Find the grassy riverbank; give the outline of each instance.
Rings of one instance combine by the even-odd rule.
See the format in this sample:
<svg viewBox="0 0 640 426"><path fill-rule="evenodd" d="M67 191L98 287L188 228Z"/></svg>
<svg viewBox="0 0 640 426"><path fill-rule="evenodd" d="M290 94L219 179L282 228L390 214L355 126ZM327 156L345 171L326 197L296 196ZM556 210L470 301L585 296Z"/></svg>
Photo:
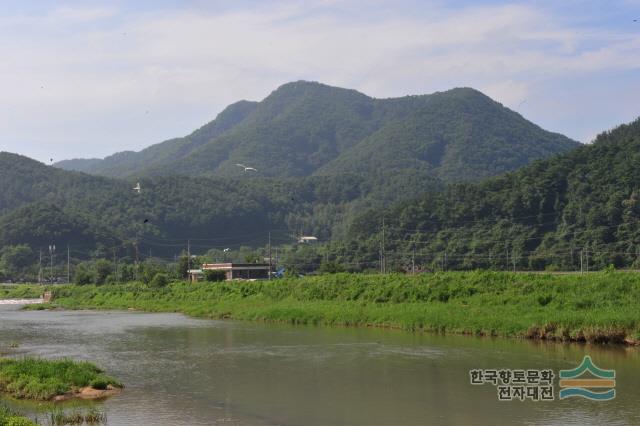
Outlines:
<svg viewBox="0 0 640 426"><path fill-rule="evenodd" d="M63 308L120 309L130 308L147 311L181 312L198 317L284 322L300 324L355 325L388 327L439 332L597 342L633 343L640 340L640 274L628 272L606 272L583 275L517 274L498 272L450 272L415 276L399 275L359 275L341 274L258 282L200 283L174 283L162 288L152 288L139 283L100 286L62 286L54 290L54 304Z"/></svg>
<svg viewBox="0 0 640 426"><path fill-rule="evenodd" d="M7 358L0 360L0 391L18 399L48 400L61 396L72 396L84 388L89 387L96 390L105 390L110 386L119 388L122 386L116 380L104 374L102 370L89 362L76 362L69 360L48 360L33 358L25 358L17 359Z"/></svg>
<svg viewBox="0 0 640 426"><path fill-rule="evenodd" d="M0 284L0 299L33 299L38 298L42 295L43 291L43 287L39 285L35 284L5 285Z"/></svg>

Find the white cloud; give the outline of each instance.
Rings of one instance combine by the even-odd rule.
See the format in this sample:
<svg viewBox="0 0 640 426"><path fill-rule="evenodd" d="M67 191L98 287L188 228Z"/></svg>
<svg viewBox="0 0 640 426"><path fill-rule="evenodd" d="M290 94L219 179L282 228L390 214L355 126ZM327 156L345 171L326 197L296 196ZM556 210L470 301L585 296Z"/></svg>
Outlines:
<svg viewBox="0 0 640 426"><path fill-rule="evenodd" d="M299 3L284 3L255 10L234 10L218 13L193 10L123 14L112 8L62 8L40 17L0 17L0 46L6 61L0 64L0 87L5 105L0 107L0 141L17 141L16 147L59 148L62 156L105 155L120 149L140 148L163 139L189 132L214 116L223 106L242 98L261 99L282 82L303 78L354 88L373 96L384 97L444 90L454 86L474 86L513 108L527 98L528 111L544 122L545 112L534 106L545 95L545 82L587 75L640 68L640 38L638 34L573 27L548 12L527 5L495 5L453 10L431 6L420 14L394 13L369 19L349 19L339 13L341 7L353 9L353 3L337 1L319 1L310 8ZM569 100L557 106L556 115L577 106ZM26 153L41 156L36 148Z"/></svg>

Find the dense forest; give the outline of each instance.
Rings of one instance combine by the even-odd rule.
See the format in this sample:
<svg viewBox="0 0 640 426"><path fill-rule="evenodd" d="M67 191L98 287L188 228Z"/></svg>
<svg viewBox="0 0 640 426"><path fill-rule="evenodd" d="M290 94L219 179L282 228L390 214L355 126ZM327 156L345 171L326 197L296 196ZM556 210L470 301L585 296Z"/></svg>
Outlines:
<svg viewBox="0 0 640 426"><path fill-rule="evenodd" d="M431 192L416 200L401 203L388 210L372 210L357 218L342 241L334 245L332 255L339 263L350 264L362 269L375 265L392 270L424 270L489 268L494 269L562 270L599 269L610 266L640 268L640 119L631 123L599 135L595 142L554 158L538 161L517 171L476 184L462 183L451 185L441 192ZM381 259L383 239L385 257Z"/></svg>

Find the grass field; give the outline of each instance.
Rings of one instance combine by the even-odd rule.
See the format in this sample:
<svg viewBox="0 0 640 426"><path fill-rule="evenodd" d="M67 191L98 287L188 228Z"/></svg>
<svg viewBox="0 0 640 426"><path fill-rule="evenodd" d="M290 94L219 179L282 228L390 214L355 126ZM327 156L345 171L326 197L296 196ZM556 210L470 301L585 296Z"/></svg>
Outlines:
<svg viewBox="0 0 640 426"><path fill-rule="evenodd" d="M416 275L383 275L341 274L257 282L191 283L177 282L162 288L152 288L140 283L98 286L62 286L54 289L54 305L70 309L132 309L148 311L179 312L198 317L348 326L374 326L438 332L596 342L634 343L640 340L640 273L614 271L584 275L516 274L501 272L452 272Z"/></svg>

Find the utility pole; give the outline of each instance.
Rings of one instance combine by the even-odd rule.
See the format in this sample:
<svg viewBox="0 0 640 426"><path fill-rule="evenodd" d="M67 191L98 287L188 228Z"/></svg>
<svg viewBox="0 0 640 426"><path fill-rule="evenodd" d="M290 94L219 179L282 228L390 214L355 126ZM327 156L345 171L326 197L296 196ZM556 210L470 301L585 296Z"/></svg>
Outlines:
<svg viewBox="0 0 640 426"><path fill-rule="evenodd" d="M268 279L271 280L272 270L272 261L271 242L271 233L269 230L268 237L268 250L269 262Z"/></svg>
<svg viewBox="0 0 640 426"><path fill-rule="evenodd" d="M190 247L190 239L188 239L187 244L187 255L188 259L187 268L187 274L189 274L189 270L191 269L191 263L190 265L191 260Z"/></svg>
<svg viewBox="0 0 640 426"><path fill-rule="evenodd" d="M40 285L42 285L43 276L42 267L42 249L40 249L39 252L39 265L38 280Z"/></svg>
<svg viewBox="0 0 640 426"><path fill-rule="evenodd" d="M585 251L586 267L586 271L588 274L589 270L589 253L588 246L587 246Z"/></svg>
<svg viewBox="0 0 640 426"><path fill-rule="evenodd" d="M55 248L56 248L54 244L51 244L50 246L49 244L50 262L50 282L53 283L53 277L54 279L53 272L53 260L55 252Z"/></svg>
<svg viewBox="0 0 640 426"><path fill-rule="evenodd" d="M69 285L70 281L70 248L68 244L67 246L67 282Z"/></svg>
<svg viewBox="0 0 640 426"><path fill-rule="evenodd" d="M139 258L138 247L138 243L137 238L134 243L135 255L135 263L134 267L135 271L135 276L136 282L138 279L138 266Z"/></svg>
<svg viewBox="0 0 640 426"><path fill-rule="evenodd" d="M116 250L114 247L113 251L114 267L114 272L116 283L120 282L119 281L118 278L118 274L117 257Z"/></svg>
<svg viewBox="0 0 640 426"><path fill-rule="evenodd" d="M381 247L382 253L382 273L386 275L386 262L385 241L385 219L383 216L382 223L382 249Z"/></svg>

